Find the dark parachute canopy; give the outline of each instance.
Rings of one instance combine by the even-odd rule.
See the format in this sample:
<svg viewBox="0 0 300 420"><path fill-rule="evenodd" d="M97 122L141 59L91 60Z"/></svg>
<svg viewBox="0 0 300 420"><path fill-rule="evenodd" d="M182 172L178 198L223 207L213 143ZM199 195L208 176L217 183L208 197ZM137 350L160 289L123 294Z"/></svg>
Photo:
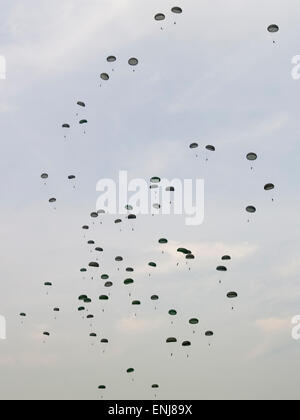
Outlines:
<svg viewBox="0 0 300 420"><path fill-rule="evenodd" d="M257 210L256 209L254 206L248 206L246 209L246 210L248 213L252 213L252 214L256 213Z"/></svg>
<svg viewBox="0 0 300 420"><path fill-rule="evenodd" d="M190 318L189 324L194 325L198 325L199 324L199 320L196 318L192 318L191 320Z"/></svg>
<svg viewBox="0 0 300 420"><path fill-rule="evenodd" d="M267 29L269 33L277 33L279 30L279 26L275 24L270 24L272 25L269 25Z"/></svg>
<svg viewBox="0 0 300 420"><path fill-rule="evenodd" d="M108 74L106 73L102 73L100 76L100 78L104 81L108 81L110 78Z"/></svg>
<svg viewBox="0 0 300 420"><path fill-rule="evenodd" d="M159 13L155 15L154 18L156 21L164 21L166 17L163 13Z"/></svg>
<svg viewBox="0 0 300 420"><path fill-rule="evenodd" d="M217 150L216 149L213 145L207 145L206 148L206 150L213 152Z"/></svg>
<svg viewBox="0 0 300 420"><path fill-rule="evenodd" d="M176 316L177 315L177 311L173 309L168 312L170 316Z"/></svg>
<svg viewBox="0 0 300 420"><path fill-rule="evenodd" d="M177 14L182 14L183 12L182 8L178 7L174 7L170 10L174 13Z"/></svg>
<svg viewBox="0 0 300 420"><path fill-rule="evenodd" d="M173 343L177 343L177 339L175 337L171 337L167 339L166 342L168 344Z"/></svg>
<svg viewBox="0 0 300 420"><path fill-rule="evenodd" d="M84 102L80 101L79 102L78 100L77 105L81 107L86 107L86 104Z"/></svg>
<svg viewBox="0 0 300 420"><path fill-rule="evenodd" d="M89 267L95 268L99 268L100 267L98 263L96 262L90 262L89 265Z"/></svg>
<svg viewBox="0 0 300 420"><path fill-rule="evenodd" d="M132 279L128 279L124 280L124 282L125 285L130 285L134 283L134 280Z"/></svg>
<svg viewBox="0 0 300 420"><path fill-rule="evenodd" d="M177 252L180 253L184 254L185 255L191 254L191 251L190 251L185 248L178 248Z"/></svg>
<svg viewBox="0 0 300 420"><path fill-rule="evenodd" d="M227 298L232 299L234 299L238 297L238 294L235 292L230 292L227 294Z"/></svg>
<svg viewBox="0 0 300 420"><path fill-rule="evenodd" d="M265 185L264 188L265 191L270 191L275 189L275 185L271 183L269 183Z"/></svg>
<svg viewBox="0 0 300 420"><path fill-rule="evenodd" d="M220 272L227 272L228 271L226 267L224 266L218 266L216 270Z"/></svg>
<svg viewBox="0 0 300 420"><path fill-rule="evenodd" d="M156 176L154 178L153 176L150 180L151 183L154 184L159 184L161 182L161 178Z"/></svg>
<svg viewBox="0 0 300 420"><path fill-rule="evenodd" d="M157 266L157 264L153 262L150 262L148 265L153 268L156 268Z"/></svg>
<svg viewBox="0 0 300 420"><path fill-rule="evenodd" d="M189 149L195 149L199 147L198 143L193 143L192 144L191 143L189 147L191 148Z"/></svg>
<svg viewBox="0 0 300 420"><path fill-rule="evenodd" d="M248 153L246 157L247 157L247 160L252 161L256 161L258 157L259 156L255 153L253 152L249 152L251 153Z"/></svg>
<svg viewBox="0 0 300 420"><path fill-rule="evenodd" d="M107 57L107 62L112 63L117 61L115 60L117 60L115 56L112 55Z"/></svg>
<svg viewBox="0 0 300 420"><path fill-rule="evenodd" d="M45 180L46 179L48 179L49 175L47 173L43 173L41 176L41 178Z"/></svg>
<svg viewBox="0 0 300 420"><path fill-rule="evenodd" d="M168 240L164 238L160 238L162 239L159 239L159 244L168 244Z"/></svg>
<svg viewBox="0 0 300 420"><path fill-rule="evenodd" d="M70 127L70 125L66 123L62 125L62 128L66 128L69 129Z"/></svg>
<svg viewBox="0 0 300 420"><path fill-rule="evenodd" d="M129 59L128 62L129 65L134 67L138 65L139 64L139 60L137 58L133 57Z"/></svg>
<svg viewBox="0 0 300 420"><path fill-rule="evenodd" d="M186 255L186 259L189 260L194 260L195 258L196 257L192 254L190 253Z"/></svg>

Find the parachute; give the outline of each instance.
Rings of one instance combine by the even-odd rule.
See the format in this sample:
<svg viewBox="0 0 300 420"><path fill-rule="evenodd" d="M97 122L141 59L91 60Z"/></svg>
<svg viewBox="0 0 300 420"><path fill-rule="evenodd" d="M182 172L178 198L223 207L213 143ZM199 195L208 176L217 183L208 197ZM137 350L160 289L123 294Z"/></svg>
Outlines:
<svg viewBox="0 0 300 420"><path fill-rule="evenodd" d="M173 343L177 343L177 339L173 337L171 337L167 339L166 342L168 344Z"/></svg>
<svg viewBox="0 0 300 420"><path fill-rule="evenodd" d="M133 57L129 59L128 62L129 65L134 67L138 65L139 64L139 60L136 58Z"/></svg>
<svg viewBox="0 0 300 420"><path fill-rule="evenodd" d="M279 26L275 24L270 24L272 25L269 25L267 29L269 33L277 33L279 30Z"/></svg>
<svg viewBox="0 0 300 420"><path fill-rule="evenodd" d="M83 119L79 121L80 126L81 125L86 124L89 122L85 119Z"/></svg>
<svg viewBox="0 0 300 420"><path fill-rule="evenodd" d="M173 309L168 312L170 316L176 316L177 315L177 311Z"/></svg>
<svg viewBox="0 0 300 420"><path fill-rule="evenodd" d="M151 262L147 265L152 268L156 268L157 266L158 265L154 262Z"/></svg>
<svg viewBox="0 0 300 420"><path fill-rule="evenodd" d="M180 253L184 254L185 255L191 254L191 251L188 250L184 248L178 248L177 252Z"/></svg>
<svg viewBox="0 0 300 420"><path fill-rule="evenodd" d="M77 104L79 106L85 108L86 106L86 104L84 102L80 101L78 101Z"/></svg>
<svg viewBox="0 0 300 420"><path fill-rule="evenodd" d="M108 81L110 78L108 74L106 73L102 73L100 76L100 78L104 81Z"/></svg>
<svg viewBox="0 0 300 420"><path fill-rule="evenodd" d="M130 285L134 283L134 280L132 279L128 279L124 280L124 282L125 285Z"/></svg>
<svg viewBox="0 0 300 420"><path fill-rule="evenodd" d="M232 299L234 299L238 297L238 294L235 292L230 292L227 294L227 298Z"/></svg>
<svg viewBox="0 0 300 420"><path fill-rule="evenodd" d="M98 263L96 262L91 262L90 264L89 262L89 267L95 268L99 268L100 267Z"/></svg>
<svg viewBox="0 0 300 420"><path fill-rule="evenodd" d="M115 56L112 55L107 57L107 62L109 63L113 63L117 61L115 60L117 60Z"/></svg>
<svg viewBox="0 0 300 420"><path fill-rule="evenodd" d="M227 272L228 271L226 267L224 266L218 266L216 270L220 272Z"/></svg>
<svg viewBox="0 0 300 420"><path fill-rule="evenodd" d="M164 21L166 17L163 13L159 13L155 15L154 19L157 21Z"/></svg>
<svg viewBox="0 0 300 420"><path fill-rule="evenodd" d="M213 152L217 150L216 149L215 147L211 145L207 145L206 148L206 150Z"/></svg>
<svg viewBox="0 0 300 420"><path fill-rule="evenodd" d="M247 154L247 160L252 161L256 161L258 157L256 153L251 152Z"/></svg>
<svg viewBox="0 0 300 420"><path fill-rule="evenodd" d="M257 210L256 209L254 206L248 206L246 209L246 211L249 213L253 213L251 214L256 213Z"/></svg>
<svg viewBox="0 0 300 420"><path fill-rule="evenodd" d="M183 12L182 8L178 7L174 7L170 10L174 13L177 14L182 14Z"/></svg>
<svg viewBox="0 0 300 420"><path fill-rule="evenodd" d="M264 187L265 192L266 191L270 191L274 189L275 189L275 185L271 183L268 184L267 183Z"/></svg>
<svg viewBox="0 0 300 420"><path fill-rule="evenodd" d="M157 177L152 177L150 181L152 184L159 184L161 182L161 178Z"/></svg>

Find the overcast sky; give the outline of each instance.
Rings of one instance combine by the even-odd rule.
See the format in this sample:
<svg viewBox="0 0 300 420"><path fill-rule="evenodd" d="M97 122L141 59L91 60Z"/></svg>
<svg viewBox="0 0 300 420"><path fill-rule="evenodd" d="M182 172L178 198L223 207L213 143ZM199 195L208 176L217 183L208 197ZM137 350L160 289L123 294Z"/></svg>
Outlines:
<svg viewBox="0 0 300 420"><path fill-rule="evenodd" d="M152 399L152 383L161 385L157 396L162 399L186 399L299 398L300 343L291 339L291 318L300 313L299 259L300 245L298 178L299 174L299 105L300 83L291 78L292 57L300 54L299 39L300 3L295 0L182 0L177 3L169 0L26 0L2 0L0 23L0 52L7 60L7 80L0 80L1 158L1 244L0 314L7 318L7 341L0 341L0 399L93 399L102 396L96 388L102 384L107 386L104 396L109 399ZM183 217L139 217L133 233L127 221L121 233L110 217L92 225L89 215L94 210L98 196L96 185L100 178L117 179L119 170L127 170L130 176L148 180L154 175L172 179L199 178L205 180L205 220L203 226L187 227ZM100 273L109 273L114 284L109 303L103 315L98 297L105 292L103 280L84 278L78 270L88 265L92 255L86 243L90 238L105 250L100 263ZM133 297L143 302L135 318L124 282L126 266L136 267ZM77 313L78 295L86 293L94 300L88 311L96 316L92 327ZM164 340L170 336L192 341L189 360L179 345L172 359ZM175 252L180 245L192 249L196 257L190 271ZM216 269L223 254L231 254L232 260L220 286ZM99 344L91 347L90 332L111 341L104 355ZM87 106L78 116L89 120L86 134L78 125L77 100L85 101ZM240 294L233 311L225 296L232 289ZM206 164L203 150L206 144L215 144L216 151ZM253 150L259 157L252 172L245 156ZM162 11L168 16L162 30L152 16ZM251 204L259 210L248 224L245 207ZM280 32L273 37L265 30L272 22L280 25ZM141 62L134 73L127 64L129 57L137 57ZM170 239L164 255L157 243L161 236ZM187 322L193 317L201 319L195 335ZM172 6L182 6L184 13L176 18L169 12ZM265 193L263 187L268 181L277 185L274 194ZM201 152L198 159L188 145L198 141ZM167 310L175 308L179 312L173 326ZM69 122L72 126L66 140L60 125ZM157 261L158 267L149 278L148 261ZM112 78L100 87L101 72L108 72ZM75 191L66 177L71 174L78 176ZM119 254L125 258L118 273L114 259ZM160 295L157 312L149 297L154 294ZM119 58L113 67L105 61L111 53ZM130 366L136 370L134 383L125 372ZM211 341L203 336L206 330L214 330L215 336ZM92 226L85 239L81 227L84 223ZM42 172L50 173L46 187L40 178ZM42 331L51 331L51 336L44 345ZM52 196L57 198L56 210L47 202ZM62 310L55 321L52 309L57 306ZM54 283L48 296L42 284ZM27 318L22 325L18 315L26 311Z"/></svg>

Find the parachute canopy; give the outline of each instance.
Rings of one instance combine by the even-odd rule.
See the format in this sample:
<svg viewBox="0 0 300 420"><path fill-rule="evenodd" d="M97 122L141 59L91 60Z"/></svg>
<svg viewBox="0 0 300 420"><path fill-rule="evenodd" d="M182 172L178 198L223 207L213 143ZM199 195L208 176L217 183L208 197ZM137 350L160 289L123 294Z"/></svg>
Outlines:
<svg viewBox="0 0 300 420"><path fill-rule="evenodd" d="M131 66L137 66L139 63L138 59L133 57L128 60L128 64Z"/></svg>
<svg viewBox="0 0 300 420"><path fill-rule="evenodd" d="M268 184L267 183L264 187L265 192L266 191L270 191L274 189L275 187L275 185L271 183Z"/></svg>
<svg viewBox="0 0 300 420"><path fill-rule="evenodd" d="M107 73L102 73L100 76L100 78L104 81L108 81L110 77L109 76Z"/></svg>
<svg viewBox="0 0 300 420"><path fill-rule="evenodd" d="M279 26L275 24L270 24L272 25L269 25L267 29L269 31L267 32L273 33L277 33L279 30Z"/></svg>
<svg viewBox="0 0 300 420"><path fill-rule="evenodd" d="M165 20L166 17L165 16L163 13L159 13L155 15L154 19L157 21L161 21Z"/></svg>
<svg viewBox="0 0 300 420"><path fill-rule="evenodd" d="M247 160L252 161L258 160L257 159L258 157L256 153L252 152L251 152L247 154Z"/></svg>
<svg viewBox="0 0 300 420"><path fill-rule="evenodd" d="M178 7L174 7L170 10L174 13L177 14L182 14L183 11L182 8Z"/></svg>
<svg viewBox="0 0 300 420"><path fill-rule="evenodd" d="M246 211L249 213L253 213L251 214L256 213L257 210L256 209L254 206L248 206L246 209Z"/></svg>

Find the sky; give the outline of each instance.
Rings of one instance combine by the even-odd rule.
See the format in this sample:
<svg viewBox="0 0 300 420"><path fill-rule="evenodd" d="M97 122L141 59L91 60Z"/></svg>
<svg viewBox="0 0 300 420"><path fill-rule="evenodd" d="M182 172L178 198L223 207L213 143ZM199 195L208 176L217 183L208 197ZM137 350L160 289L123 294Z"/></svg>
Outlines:
<svg viewBox="0 0 300 420"><path fill-rule="evenodd" d="M152 384L159 383L158 399L299 399L300 343L291 338L291 318L300 313L299 258L300 247L298 218L300 203L297 187L299 176L299 124L298 105L300 82L291 77L293 56L300 54L299 39L300 4L295 0L202 0L181 0L176 4L168 0L39 0L2 0L0 23L0 53L7 61L6 80L0 80L1 167L1 253L0 312L7 319L7 339L0 342L0 399L100 399L99 385L106 384L105 399L153 399ZM126 170L131 178L205 179L205 219L201 226L186 226L184 216L143 216L137 218L134 233L127 221L120 230L109 215L92 223L90 217L99 196L95 186L101 178L118 179L119 170ZM106 292L99 277L82 276L79 269L88 265L92 255L86 243L90 238L105 249L100 261L100 273L109 273L114 285L109 303L103 312L97 296ZM135 267L133 298L143 301L136 317L123 283L127 266ZM85 293L93 298L88 311L96 316L92 326L77 313L79 295ZM170 335L193 342L189 353L177 346L172 357L165 341ZM196 258L189 268L175 252L180 245L192 249ZM225 253L233 256L221 283L216 268ZM104 355L100 345L91 345L90 332L111 340ZM233 312L225 294L233 289L239 294ZM246 158L247 152L256 152L259 157L252 172ZM212 143L217 149L206 163L204 147ZM163 29L153 18L159 11L167 14ZM78 114L89 121L85 135L78 125ZM277 185L272 197L262 189L269 181ZM258 211L249 222L245 209L251 203ZM273 23L279 24L280 32L273 37L266 30ZM129 57L138 57L139 64L134 73L128 64ZM183 14L175 17L169 12L172 6L182 6ZM188 322L193 316L201 320L194 333ZM162 237L169 239L164 255L157 239ZM168 311L174 307L179 313L172 326ZM158 266L149 278L148 261L156 261ZM199 143L199 157L188 147L193 141ZM114 260L118 254L125 258L118 272ZM155 312L150 296L154 294L161 296ZM69 174L77 174L75 190L67 179ZM72 125L66 138L61 127L66 121ZM101 72L109 72L111 80L101 84ZM105 61L108 55L116 55L117 61L113 66ZM80 111L76 105L78 99L87 103L86 109ZM45 172L50 175L46 187L39 176ZM130 366L135 368L134 381L125 372ZM85 239L81 227L85 224L92 226ZM54 284L48 295L43 285L46 281ZM208 329L215 332L210 341L203 335ZM57 197L56 210L47 201L52 197ZM53 312L54 306L62 308L55 321ZM26 312L27 318L21 323L19 312ZM52 332L44 344L43 331Z"/></svg>

